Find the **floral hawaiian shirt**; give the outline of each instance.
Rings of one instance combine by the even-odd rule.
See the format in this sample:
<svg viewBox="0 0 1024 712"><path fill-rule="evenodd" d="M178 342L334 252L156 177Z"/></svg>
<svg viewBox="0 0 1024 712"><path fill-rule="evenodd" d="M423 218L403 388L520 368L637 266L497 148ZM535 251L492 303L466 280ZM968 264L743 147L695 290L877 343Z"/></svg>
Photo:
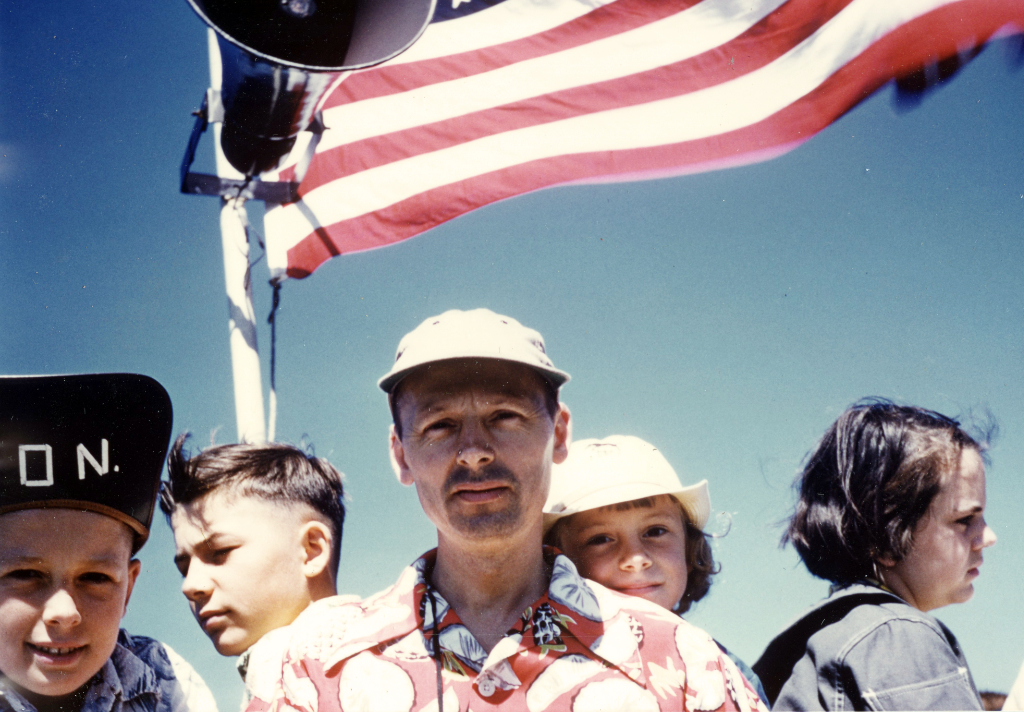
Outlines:
<svg viewBox="0 0 1024 712"><path fill-rule="evenodd" d="M441 595L427 582L437 552L431 551L404 571L396 585L363 601L329 608L297 628L283 660L273 699L254 699L248 712L347 712L387 710L397 712L479 712L495 707L512 710L638 710L767 710L753 689L707 634L653 603L616 593L581 577L566 557L544 550L553 572L547 593L528 607L514 626L488 654Z"/></svg>
<svg viewBox="0 0 1024 712"><path fill-rule="evenodd" d="M275 680L280 670L281 661L293 635L293 626L301 627L306 618L315 618L328 608L359 601L359 597L351 595L337 595L315 601L299 614L293 623L267 632L254 644L239 656L236 667L245 685L243 692L240 712L245 712L254 697L269 699L273 696Z"/></svg>

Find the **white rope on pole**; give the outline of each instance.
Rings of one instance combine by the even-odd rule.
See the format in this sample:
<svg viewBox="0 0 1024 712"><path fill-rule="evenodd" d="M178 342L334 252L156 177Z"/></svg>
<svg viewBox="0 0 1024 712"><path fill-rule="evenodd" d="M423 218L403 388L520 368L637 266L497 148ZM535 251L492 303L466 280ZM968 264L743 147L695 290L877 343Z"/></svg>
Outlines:
<svg viewBox="0 0 1024 712"><path fill-rule="evenodd" d="M281 286L280 280L272 280L272 307L268 319L271 329L271 351L270 374L269 409L268 424L268 440L275 441L277 403L276 390L276 354L277 332L277 317L280 304Z"/></svg>
<svg viewBox="0 0 1024 712"><path fill-rule="evenodd" d="M277 407L276 396L276 389L272 387L269 394L269 407L268 430L267 437L269 441L273 442L275 437L276 421L276 411Z"/></svg>

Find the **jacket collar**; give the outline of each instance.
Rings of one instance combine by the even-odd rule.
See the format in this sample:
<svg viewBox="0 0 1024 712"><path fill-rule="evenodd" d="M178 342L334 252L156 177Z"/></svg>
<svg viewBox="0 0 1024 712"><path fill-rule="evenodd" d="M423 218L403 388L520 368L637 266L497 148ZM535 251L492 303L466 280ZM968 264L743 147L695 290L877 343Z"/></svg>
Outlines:
<svg viewBox="0 0 1024 712"><path fill-rule="evenodd" d="M847 584L834 584L830 586L828 597L817 604L817 608L846 597L867 594L888 594L896 602L907 603L890 589L879 582L871 579L867 579Z"/></svg>
<svg viewBox="0 0 1024 712"><path fill-rule="evenodd" d="M88 688L81 712L110 712L118 699L125 702L146 694L157 694L159 682L153 669L131 651L131 637L122 630L111 656L96 675L87 683ZM9 685L0 682L0 696L14 712L35 712L35 707Z"/></svg>
<svg viewBox="0 0 1024 712"><path fill-rule="evenodd" d="M114 651L92 683L81 712L109 712L114 706L116 699L126 702L141 696L158 693L159 681L154 669L133 653L131 649L131 638L125 631L121 631Z"/></svg>
<svg viewBox="0 0 1024 712"><path fill-rule="evenodd" d="M3 676L0 676L0 710L10 710L13 712L35 712L34 707L23 698L7 681Z"/></svg>

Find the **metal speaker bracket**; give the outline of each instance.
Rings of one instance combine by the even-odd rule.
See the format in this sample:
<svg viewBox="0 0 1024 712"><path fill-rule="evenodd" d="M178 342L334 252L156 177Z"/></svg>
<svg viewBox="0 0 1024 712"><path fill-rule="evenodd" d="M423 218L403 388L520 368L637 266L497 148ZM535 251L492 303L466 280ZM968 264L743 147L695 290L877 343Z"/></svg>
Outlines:
<svg viewBox="0 0 1024 712"><path fill-rule="evenodd" d="M299 200L298 188L324 130L322 118L318 111L312 124L307 130L313 134L305 153L297 165L297 171L300 181L262 181L257 176L243 180L226 178L209 174L191 172L191 168L200 139L210 123L222 122L224 114L219 91L208 88L199 111L193 112L196 117L180 168L180 189L182 193L192 195L217 196L227 198L243 197L247 200L258 200L270 203L290 203Z"/></svg>

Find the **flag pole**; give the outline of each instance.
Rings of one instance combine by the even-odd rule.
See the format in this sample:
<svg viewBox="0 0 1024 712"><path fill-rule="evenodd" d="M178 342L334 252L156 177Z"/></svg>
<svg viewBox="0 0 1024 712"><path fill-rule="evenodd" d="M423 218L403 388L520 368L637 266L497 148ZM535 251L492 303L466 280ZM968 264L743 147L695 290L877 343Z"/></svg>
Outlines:
<svg viewBox="0 0 1024 712"><path fill-rule="evenodd" d="M261 371L251 285L251 267L249 255L248 223L244 197L222 197L220 217L226 291L228 302L230 343L236 416L237 438L238 442L261 443L266 441ZM217 175L222 178L245 179L227 160L221 148L222 123L213 124ZM215 32L209 28L208 37L211 87L219 93L222 83L221 59Z"/></svg>

